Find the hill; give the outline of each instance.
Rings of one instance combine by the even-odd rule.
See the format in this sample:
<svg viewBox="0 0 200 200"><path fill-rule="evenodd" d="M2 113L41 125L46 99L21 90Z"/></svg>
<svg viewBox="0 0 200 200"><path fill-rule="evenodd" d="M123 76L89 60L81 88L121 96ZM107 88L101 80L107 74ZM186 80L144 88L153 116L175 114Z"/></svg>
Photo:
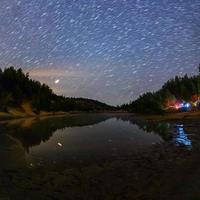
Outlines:
<svg viewBox="0 0 200 200"><path fill-rule="evenodd" d="M56 95L48 85L42 84L38 81L33 80L29 78L29 74L23 73L22 69L15 69L14 67L10 67L3 70L0 69L0 113L10 113L13 115L23 115L23 112L29 115L39 114L42 111L54 112L61 111L95 111L114 110L115 108L104 103L95 100L82 98L73 98L61 96Z"/></svg>
<svg viewBox="0 0 200 200"><path fill-rule="evenodd" d="M137 99L131 103L122 105L121 108L130 112L140 113L145 114L160 114L164 113L168 111L173 111L179 109L182 104L186 102L188 102L187 106L195 107L199 107L199 97L200 90L199 92L200 85L199 76L195 76L189 77L186 74L184 77L180 77L176 76L176 77L168 81L163 85L161 89L155 92L148 92L142 95Z"/></svg>

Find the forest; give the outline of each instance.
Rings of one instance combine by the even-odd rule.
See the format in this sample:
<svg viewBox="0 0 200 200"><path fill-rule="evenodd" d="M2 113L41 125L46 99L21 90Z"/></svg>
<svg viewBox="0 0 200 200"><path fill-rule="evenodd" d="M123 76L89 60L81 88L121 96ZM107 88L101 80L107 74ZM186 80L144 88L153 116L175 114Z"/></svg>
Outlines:
<svg viewBox="0 0 200 200"><path fill-rule="evenodd" d="M113 106L111 106L101 102L95 100L83 98L77 98L67 97L56 95L48 85L39 82L30 78L28 73L24 73L21 68L17 69L10 67L3 70L0 69L0 111L7 112L9 108L16 108L21 106L25 102L31 103L30 104L35 113L39 113L41 110L46 111L54 111L52 112L61 111L112 111L117 109ZM198 101L200 92L199 90L200 86L199 76L195 76L189 77L186 74L184 77L180 77L176 76L175 78L171 79L164 84L161 89L155 92L148 92L142 95L137 99L128 104L124 104L118 108L129 112L149 114L161 114L167 112L177 102L188 102L193 103Z"/></svg>
<svg viewBox="0 0 200 200"><path fill-rule="evenodd" d="M198 102L200 95L199 97L200 91L199 92L200 84L200 78L199 76L195 76L189 77L186 74L184 77L180 77L176 76L176 77L171 79L164 84L161 89L155 92L148 92L142 95L137 99L128 104L125 104L121 106L121 108L130 112L138 113L151 114L160 114L173 110L173 106L177 103L188 102L192 105L195 105L196 102ZM199 103L197 106L199 107Z"/></svg>
<svg viewBox="0 0 200 200"><path fill-rule="evenodd" d="M24 73L21 68L17 69L10 67L3 70L0 69L0 111L7 112L8 108L12 108L12 107L16 108L21 106L24 102L28 102L32 107L34 112L37 113L42 110L47 111L95 111L112 110L115 108L106 104L95 100L82 98L72 98L61 96L56 95L48 85L40 83L39 81L33 80L30 78L28 73Z"/></svg>

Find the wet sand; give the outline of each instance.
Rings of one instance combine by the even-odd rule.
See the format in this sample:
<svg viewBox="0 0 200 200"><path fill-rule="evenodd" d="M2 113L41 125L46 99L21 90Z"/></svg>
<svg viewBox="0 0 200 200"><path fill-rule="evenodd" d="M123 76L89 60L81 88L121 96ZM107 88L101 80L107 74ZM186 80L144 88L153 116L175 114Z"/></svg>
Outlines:
<svg viewBox="0 0 200 200"><path fill-rule="evenodd" d="M144 155L133 155L128 157L114 158L111 160L104 160L98 159L91 162L82 162L71 164L71 166L66 163L62 163L49 166L44 166L30 167L30 169L6 170L4 172L9 179L9 188L17 199L92 199L90 200L97 199L199 199L200 195L199 189L200 179L200 171L199 167L200 163L199 158L199 152L193 152L182 149L175 149L167 147L160 149L160 147L154 147L151 152Z"/></svg>

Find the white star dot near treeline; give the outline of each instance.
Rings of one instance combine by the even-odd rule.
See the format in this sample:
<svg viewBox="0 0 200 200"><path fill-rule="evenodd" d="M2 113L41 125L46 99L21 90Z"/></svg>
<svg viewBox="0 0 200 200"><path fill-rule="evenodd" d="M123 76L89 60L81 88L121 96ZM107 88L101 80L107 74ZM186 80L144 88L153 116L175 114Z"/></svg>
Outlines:
<svg viewBox="0 0 200 200"><path fill-rule="evenodd" d="M56 84L57 84L61 81L58 79L57 79L53 82Z"/></svg>

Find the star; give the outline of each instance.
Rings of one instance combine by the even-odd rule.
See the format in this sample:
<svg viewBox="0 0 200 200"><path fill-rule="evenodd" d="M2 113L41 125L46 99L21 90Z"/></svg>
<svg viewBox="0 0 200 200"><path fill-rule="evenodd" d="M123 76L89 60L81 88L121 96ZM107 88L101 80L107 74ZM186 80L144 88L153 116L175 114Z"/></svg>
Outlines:
<svg viewBox="0 0 200 200"><path fill-rule="evenodd" d="M53 82L56 84L57 84L61 81L58 79L57 79Z"/></svg>

